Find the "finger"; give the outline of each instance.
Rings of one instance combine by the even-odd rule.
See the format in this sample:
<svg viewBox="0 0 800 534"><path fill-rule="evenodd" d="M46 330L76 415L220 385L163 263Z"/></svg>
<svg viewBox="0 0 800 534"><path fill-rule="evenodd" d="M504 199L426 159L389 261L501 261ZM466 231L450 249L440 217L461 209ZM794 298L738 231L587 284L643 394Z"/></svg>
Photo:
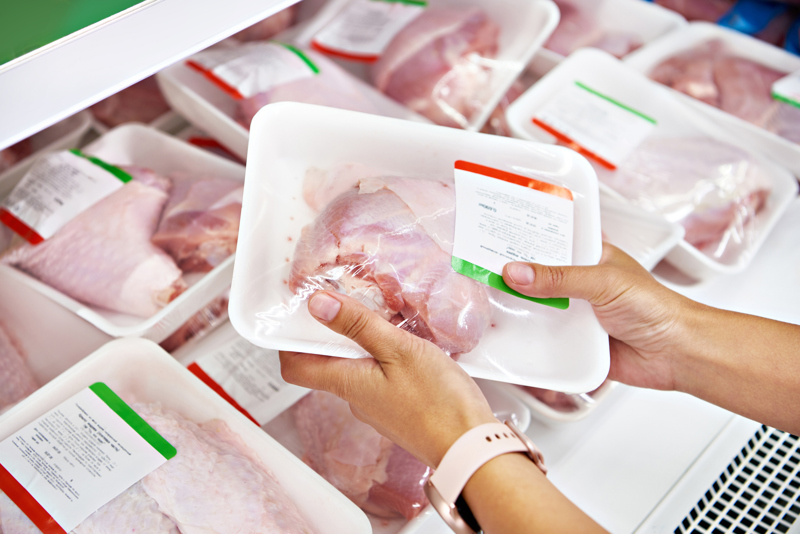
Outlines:
<svg viewBox="0 0 800 534"><path fill-rule="evenodd" d="M318 320L334 331L351 339L371 354L381 363L387 363L396 360L398 356L410 356L422 351L422 340L396 327L352 298L334 292L320 291L313 295L308 303L309 312Z"/></svg>
<svg viewBox="0 0 800 534"><path fill-rule="evenodd" d="M589 301L592 305L602 305L626 289L629 284L623 282L631 278L619 276L622 271L633 268L628 260L638 265L634 260L615 247L605 244L601 263L593 266L548 266L531 263L514 262L505 265L503 271L503 279L509 287L525 295L538 298L577 298Z"/></svg>
<svg viewBox="0 0 800 534"><path fill-rule="evenodd" d="M351 398L355 390L362 389L369 383L375 379L377 362L371 358L352 359L311 354L281 351L279 355L281 364L281 375L286 382L310 389L326 391L345 399ZM381 378L384 373L380 372Z"/></svg>

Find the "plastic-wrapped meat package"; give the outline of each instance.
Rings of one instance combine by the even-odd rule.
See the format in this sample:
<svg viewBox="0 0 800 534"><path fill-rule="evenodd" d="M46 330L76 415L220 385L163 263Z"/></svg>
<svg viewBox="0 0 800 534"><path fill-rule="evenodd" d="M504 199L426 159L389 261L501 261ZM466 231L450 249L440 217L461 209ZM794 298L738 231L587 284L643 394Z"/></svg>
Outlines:
<svg viewBox="0 0 800 534"><path fill-rule="evenodd" d="M169 255L151 243L171 186L170 181L146 169L127 167L125 171L132 175L133 180L79 214L67 223L50 238L37 245L24 244L7 252L0 260L25 272L67 295L87 304L127 314L148 317L156 313L186 288L181 271Z"/></svg>
<svg viewBox="0 0 800 534"><path fill-rule="evenodd" d="M600 387L590 392L583 394L571 394L538 388L533 387L519 386L522 390L529 394L553 410L560 412L568 413L575 412L588 405L596 402L593 398L609 383L607 379Z"/></svg>
<svg viewBox="0 0 800 534"><path fill-rule="evenodd" d="M213 300L202 309L195 314L168 337L160 343L161 348L169 352L173 352L191 340L201 338L221 324L227 319L228 315L229 289L221 295Z"/></svg>
<svg viewBox="0 0 800 534"><path fill-rule="evenodd" d="M310 206L323 209L314 222L305 227L295 249L288 285L298 298L305 299L318 290L331 289L350 295L398 326L432 342L451 355L469 352L477 345L490 322L492 312L485 286L472 279L457 273L451 267L452 238L455 224L455 196L453 179L449 176L438 179L370 176L369 170L358 166L346 166L327 175L313 169L306 177L305 197Z"/></svg>
<svg viewBox="0 0 800 534"><path fill-rule="evenodd" d="M233 35L233 38L243 42L269 40L292 25L296 17L298 6L295 4L270 16L263 20Z"/></svg>
<svg viewBox="0 0 800 534"><path fill-rule="evenodd" d="M757 230L755 216L765 205L773 186L772 181L751 155L733 146L705 137L680 137L676 138L649 138L614 172L596 167L599 179L620 194L647 210L661 213L670 221L679 223L686 229L685 240L709 256L724 263L734 259L747 248Z"/></svg>
<svg viewBox="0 0 800 534"><path fill-rule="evenodd" d="M30 138L27 138L7 148L0 150L0 174L10 168L18 162L32 154L32 144Z"/></svg>
<svg viewBox="0 0 800 534"><path fill-rule="evenodd" d="M127 122L133 122L150 123L170 110L169 106L163 96L154 77L149 77L103 100L89 108L95 118L108 127L114 127Z"/></svg>
<svg viewBox="0 0 800 534"><path fill-rule="evenodd" d="M710 40L696 47L668 59L654 68L648 75L654 80L758 126L771 131L795 143L800 143L800 128L797 124L800 112L791 105L773 100L771 90L772 84L787 74L727 52L723 43L718 40Z"/></svg>
<svg viewBox="0 0 800 534"><path fill-rule="evenodd" d="M578 4L562 0L555 0L562 15L559 24L554 32L545 44L545 48L566 57L576 50L583 47L592 47L601 49L616 57L621 58L642 46L643 42L637 34L629 32L615 32L603 30L596 22L598 5L594 3Z"/></svg>
<svg viewBox="0 0 800 534"><path fill-rule="evenodd" d="M73 534L97 534L131 532L144 532L155 534L256 533L283 534L305 534L313 532L272 474L223 421L213 420L198 425L173 412L162 409L159 404L133 404L132 408L179 451L177 455L102 507L73 530ZM4 534L23 534L40 532L5 494L0 493L0 522Z"/></svg>
<svg viewBox="0 0 800 534"><path fill-rule="evenodd" d="M733 7L737 0L654 0L657 4L677 12L690 21L699 20L711 22L716 22Z"/></svg>
<svg viewBox="0 0 800 534"><path fill-rule="evenodd" d="M499 28L480 8L461 8L429 7L400 31L392 40L372 69L373 84L382 92L416 112L441 125L467 128L472 117L483 109L490 96L492 70L499 68L493 59L498 50Z"/></svg>
<svg viewBox="0 0 800 534"><path fill-rule="evenodd" d="M170 254L183 272L208 272L221 263L235 251L241 212L243 187L241 181L202 176L197 177L184 173L173 173L168 176L172 182L169 201L164 209L158 228L152 238L152 242Z"/></svg>
<svg viewBox="0 0 800 534"><path fill-rule="evenodd" d="M241 101L237 113L237 120L248 129L255 114L267 104L286 101L313 104L373 114L392 114L380 109L365 93L359 81L340 67L320 54L313 51L303 51L319 68L319 74L276 86L267 91L256 94Z"/></svg>
<svg viewBox="0 0 800 534"><path fill-rule="evenodd" d="M416 516L428 503L424 493L423 486L430 474L430 469L421 462L380 434L368 425L357 420L350 411L349 404L326 392L313 391L297 403L291 410L304 451L303 460L311 467L365 511L384 518L404 517L409 520Z"/></svg>
<svg viewBox="0 0 800 534"><path fill-rule="evenodd" d="M0 413L6 407L23 399L38 389L38 385L31 371L26 363L23 350L9 333L5 329L4 325L0 321Z"/></svg>
<svg viewBox="0 0 800 534"><path fill-rule="evenodd" d="M487 133L509 137L512 137L512 133L506 119L506 111L511 104L532 84L525 84L521 79L517 79L512 85L509 90L503 97L481 130L482 133Z"/></svg>

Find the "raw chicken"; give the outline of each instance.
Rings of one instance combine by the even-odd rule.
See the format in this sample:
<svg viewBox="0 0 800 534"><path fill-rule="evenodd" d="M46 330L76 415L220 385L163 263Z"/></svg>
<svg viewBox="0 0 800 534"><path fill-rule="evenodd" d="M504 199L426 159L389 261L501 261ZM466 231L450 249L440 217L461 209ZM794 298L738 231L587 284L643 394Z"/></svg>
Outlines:
<svg viewBox="0 0 800 534"><path fill-rule="evenodd" d="M487 61L494 57L498 49L499 27L479 8L458 9L441 7L429 7L396 35L374 66L372 73L373 82L378 89L409 108L438 124L456 127L467 127L473 116L482 109L490 96L492 71Z"/></svg>
<svg viewBox="0 0 800 534"><path fill-rule="evenodd" d="M295 4L270 16L263 20L233 35L233 38L243 42L262 40L269 40L293 24L297 10L297 5Z"/></svg>
<svg viewBox="0 0 800 534"><path fill-rule="evenodd" d="M133 409L178 450L177 455L94 513L76 528L74 534L116 534L140 532L150 534L288 534L312 532L270 471L222 421L214 420L198 425L173 412L163 410L158 404L133 404ZM3 534L32 534L40 532L5 494L0 491L0 523Z"/></svg>
<svg viewBox="0 0 800 534"><path fill-rule="evenodd" d="M796 143L800 143L800 126L797 121L800 116L797 109L790 105L774 100L771 93L772 84L787 74L728 53L721 41L712 40L666 60L653 69L650 75L652 79L772 132Z"/></svg>
<svg viewBox="0 0 800 534"><path fill-rule="evenodd" d="M185 173L174 173L169 176L173 184L169 199L156 232L152 238L152 242L167 252L184 272L207 272L220 264L235 251L238 234L242 203L243 186L241 181L208 177L195 177Z"/></svg>
<svg viewBox="0 0 800 534"><path fill-rule="evenodd" d="M737 0L654 0L657 4L677 12L683 16L689 21L700 20L711 22L716 22L733 7Z"/></svg>
<svg viewBox="0 0 800 534"><path fill-rule="evenodd" d="M316 75L277 86L268 91L257 94L240 102L237 112L237 120L248 129L255 114L267 104L286 101L313 104L374 114L383 114L365 92L361 82L322 55L305 49L304 53L316 64L320 71Z"/></svg>
<svg viewBox="0 0 800 534"><path fill-rule="evenodd" d="M173 352L192 339L202 337L227 319L228 315L229 290L226 290L223 294L212 301L205 307L195 314L166 339L160 343L161 348L169 352Z"/></svg>
<svg viewBox="0 0 800 534"><path fill-rule="evenodd" d="M114 127L127 122L134 122L149 123L169 111L170 108L163 96L154 77L149 77L125 89L90 107L92 113L96 119L108 127Z"/></svg>
<svg viewBox="0 0 800 534"><path fill-rule="evenodd" d="M223 421L214 420L197 425L172 412L162 411L158 405L134 405L134 409L162 436L177 449L178 455L144 478L142 484L146 493L157 502L160 510L177 524L182 534L205 534L209 532L238 534L307 533L313 532L271 472Z"/></svg>
<svg viewBox="0 0 800 534"><path fill-rule="evenodd" d="M492 316L486 289L478 282L453 271L451 261L455 198L452 180L434 180L388 177L361 179L358 189L352 188L332 200L314 222L305 227L296 248L289 283L290 289L304 299L319 289L334 289L358 299L388 320L421 337L431 341L450 354L467 353L477 345Z"/></svg>
<svg viewBox="0 0 800 534"><path fill-rule="evenodd" d="M685 240L714 258L730 258L750 241L755 232L755 216L765 205L773 183L751 156L738 148L707 138L649 138L614 172L598 169L599 179L621 194L648 210L662 213L667 219L682 224L686 230Z"/></svg>
<svg viewBox="0 0 800 534"><path fill-rule="evenodd" d="M31 139L27 138L7 148L0 150L0 173L4 172L17 163L31 154L33 152Z"/></svg>
<svg viewBox="0 0 800 534"><path fill-rule="evenodd" d="M65 294L87 304L123 313L145 317L151 316L182 292L186 287L181 271L167 254L150 242L163 208L168 199L169 181L148 170L136 168L125 168L135 178L118 190L81 213L61 228L55 235L36 246L26 244L11 250L0 259L3 263L19 268Z"/></svg>
<svg viewBox="0 0 800 534"><path fill-rule="evenodd" d="M0 323L0 412L6 407L23 399L39 388L31 371L26 364L22 350L6 332L2 323Z"/></svg>
<svg viewBox="0 0 800 534"><path fill-rule="evenodd" d="M545 44L545 48L566 57L576 50L583 47L591 47L598 48L620 58L642 46L643 42L637 34L630 32L616 32L603 30L595 21L597 19L598 3L577 4L562 0L555 0L562 15L559 24L554 32Z"/></svg>
<svg viewBox="0 0 800 534"><path fill-rule="evenodd" d="M509 90L500 101L495 109L480 132L484 133L488 133L501 136L512 137L512 133L509 125L506 119L506 110L518 97L522 95L531 84L527 85L521 79L517 79L512 85Z"/></svg>
<svg viewBox="0 0 800 534"><path fill-rule="evenodd" d="M319 391L313 391L298 402L292 410L297 430L305 453L303 457L305 462L365 511L386 518L401 516L410 519L416 516L428 503L422 487L430 474L430 469L421 462L380 434L368 425L357 420L352 414L348 404L331 394Z"/></svg>

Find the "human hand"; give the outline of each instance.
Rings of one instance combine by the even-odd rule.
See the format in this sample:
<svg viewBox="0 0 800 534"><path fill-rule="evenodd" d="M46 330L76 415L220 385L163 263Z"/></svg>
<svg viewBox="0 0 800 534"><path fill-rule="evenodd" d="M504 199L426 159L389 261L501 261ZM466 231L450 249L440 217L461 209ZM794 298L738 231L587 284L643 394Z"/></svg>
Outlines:
<svg viewBox="0 0 800 534"><path fill-rule="evenodd" d="M496 422L488 403L477 385L459 365L433 344L396 327L352 298L334 292L322 291L311 296L308 307L312 316L335 332L351 338L375 358L350 359L292 352L280 352L282 376L286 381L307 388L327 391L349 402L354 415L434 469L452 444L469 429L488 422Z"/></svg>
<svg viewBox="0 0 800 534"><path fill-rule="evenodd" d="M688 351L691 339L683 319L688 308L699 305L661 285L636 261L613 245L604 242L600 265L553 267L534 264L510 263L505 266L503 272L504 281L513 289L525 295L542 298L563 297L583 299L590 303L600 323L610 336L611 367L609 375L610 379L636 386L668 390L677 389L679 380L678 357Z"/></svg>

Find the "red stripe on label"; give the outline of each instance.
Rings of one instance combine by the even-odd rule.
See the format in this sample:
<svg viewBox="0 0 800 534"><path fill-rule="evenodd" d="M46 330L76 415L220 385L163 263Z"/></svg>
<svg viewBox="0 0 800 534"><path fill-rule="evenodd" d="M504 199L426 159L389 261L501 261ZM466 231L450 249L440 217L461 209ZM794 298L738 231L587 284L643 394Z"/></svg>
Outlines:
<svg viewBox="0 0 800 534"><path fill-rule="evenodd" d="M15 478L0 464L0 488L41 531L44 534L67 534L51 516Z"/></svg>
<svg viewBox="0 0 800 534"><path fill-rule="evenodd" d="M209 80L226 93L235 99L242 100L246 98L236 89L223 80L219 78L212 72L193 60L187 60L186 63L189 67L201 73Z"/></svg>
<svg viewBox="0 0 800 534"><path fill-rule="evenodd" d="M563 144L581 154L596 161L601 165L606 168L613 171L618 169L615 165L596 154L582 147L571 139L538 119L535 118L531 120L535 125L539 127L555 137Z"/></svg>
<svg viewBox="0 0 800 534"><path fill-rule="evenodd" d="M311 48L322 53L336 57L353 61L356 61L368 63L373 63L380 59L378 55L370 54L372 55L363 55L353 54L333 49L321 44L316 41L311 41Z"/></svg>
<svg viewBox="0 0 800 534"><path fill-rule="evenodd" d="M36 245L44 241L44 238L4 208L0 208L0 221L31 244Z"/></svg>
<svg viewBox="0 0 800 534"><path fill-rule="evenodd" d="M573 197L572 193L569 189L523 176L465 161L461 160L455 162L455 168L461 170L490 177L540 191L549 194L572 201Z"/></svg>
<svg viewBox="0 0 800 534"><path fill-rule="evenodd" d="M192 372L196 376L204 383L230 404L258 426L260 426L258 422L240 405L218 384L195 363L193 363L188 366L188 370Z"/></svg>

